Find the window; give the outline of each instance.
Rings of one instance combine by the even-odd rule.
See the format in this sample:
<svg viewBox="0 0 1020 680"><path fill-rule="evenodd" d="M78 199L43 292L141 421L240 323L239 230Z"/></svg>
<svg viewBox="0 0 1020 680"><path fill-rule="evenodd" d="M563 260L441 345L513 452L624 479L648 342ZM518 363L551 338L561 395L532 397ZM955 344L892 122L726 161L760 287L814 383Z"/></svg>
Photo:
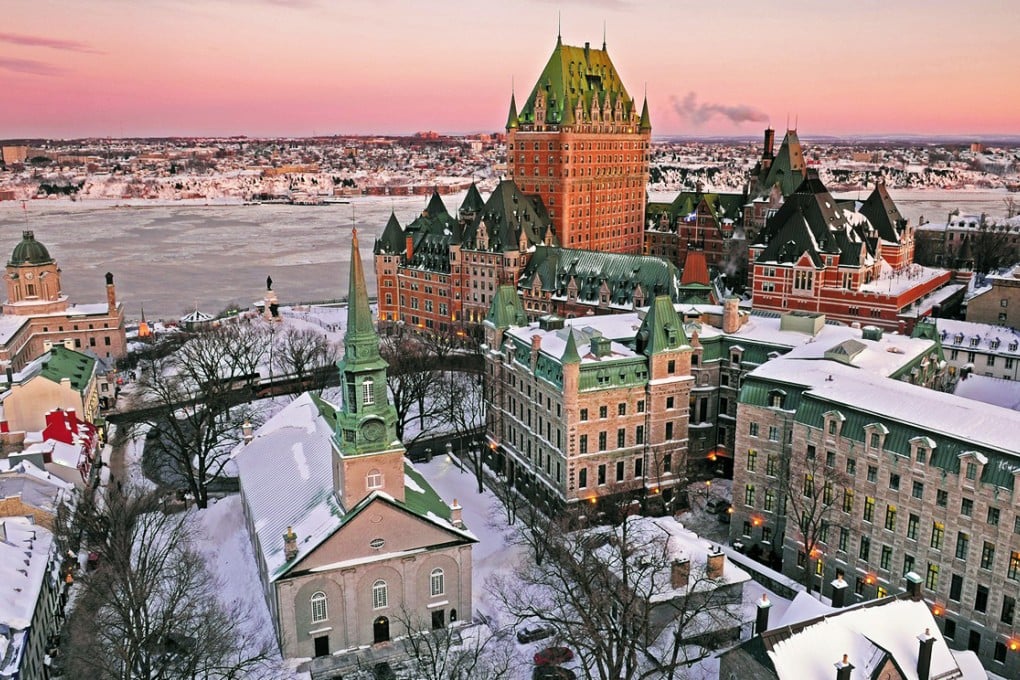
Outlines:
<svg viewBox="0 0 1020 680"><path fill-rule="evenodd" d="M763 509L769 512L773 511L775 502L775 491L770 488L766 488L764 495L764 504Z"/></svg>
<svg viewBox="0 0 1020 680"><path fill-rule="evenodd" d="M636 458L634 461L634 478L641 478L643 475L643 458Z"/></svg>
<svg viewBox="0 0 1020 680"><path fill-rule="evenodd" d="M605 404L599 407L599 418L604 419L608 417L608 408Z"/></svg>
<svg viewBox="0 0 1020 680"><path fill-rule="evenodd" d="M625 403L622 403L618 404L618 415L621 416L625 416L627 411L627 404Z"/></svg>
<svg viewBox="0 0 1020 680"><path fill-rule="evenodd" d="M928 563L927 574L925 583L927 588L932 591L936 591L938 584L939 566L934 563Z"/></svg>
<svg viewBox="0 0 1020 680"><path fill-rule="evenodd" d="M675 408L675 401L674 397L671 396L666 398L666 404L665 408L667 409L671 409Z"/></svg>
<svg viewBox="0 0 1020 680"><path fill-rule="evenodd" d="M924 465L927 459L928 451L926 447L918 446L916 453L916 462L919 464Z"/></svg>
<svg viewBox="0 0 1020 680"><path fill-rule="evenodd" d="M892 552L892 548L889 546L883 545L881 549L880 568L886 570L890 570Z"/></svg>
<svg viewBox="0 0 1020 680"><path fill-rule="evenodd" d="M845 488L843 496L843 512L849 513L852 512L854 496L854 491L849 488Z"/></svg>
<svg viewBox="0 0 1020 680"><path fill-rule="evenodd" d="M669 360L667 366L667 372L671 375L675 373L676 369L676 364L675 360Z"/></svg>
<svg viewBox="0 0 1020 680"><path fill-rule="evenodd" d="M966 559L969 543L969 535L964 532L958 532L955 556L959 559Z"/></svg>
<svg viewBox="0 0 1020 680"><path fill-rule="evenodd" d="M672 466L671 467L672 458L672 454L667 453L663 457L663 472L667 473L671 472Z"/></svg>
<svg viewBox="0 0 1020 680"><path fill-rule="evenodd" d="M777 473L777 468L778 460L776 455L770 453L767 458L766 465L766 475L775 477Z"/></svg>
<svg viewBox="0 0 1020 680"><path fill-rule="evenodd" d="M855 593L858 595L863 596L865 588L865 579L859 576L855 580Z"/></svg>
<svg viewBox="0 0 1020 680"><path fill-rule="evenodd" d="M638 425L635 429L635 444L644 444L644 425Z"/></svg>
<svg viewBox="0 0 1020 680"><path fill-rule="evenodd" d="M968 498L963 498L961 502L961 514L965 516L971 516L973 511L973 500Z"/></svg>
<svg viewBox="0 0 1020 680"><path fill-rule="evenodd" d="M1012 625L1014 619L1016 602L1015 598L1007 595L1003 596L1000 618L1001 622Z"/></svg>
<svg viewBox="0 0 1020 680"><path fill-rule="evenodd" d="M966 479L971 480L975 480L977 472L977 466L974 462L970 462L966 464L965 472Z"/></svg>
<svg viewBox="0 0 1020 680"><path fill-rule="evenodd" d="M747 456L747 470L750 472L756 472L756 462L758 454L755 449L749 449Z"/></svg>
<svg viewBox="0 0 1020 680"><path fill-rule="evenodd" d="M984 569L992 569L994 561L995 548L993 544L988 542L983 543L980 566Z"/></svg>
<svg viewBox="0 0 1020 680"><path fill-rule="evenodd" d="M673 423L668 421L665 425L665 439L669 440L673 439Z"/></svg>
<svg viewBox="0 0 1020 680"><path fill-rule="evenodd" d="M983 585L978 585L975 597L975 610L979 612L986 612L987 608L989 591L988 587Z"/></svg>
<svg viewBox="0 0 1020 680"><path fill-rule="evenodd" d="M871 522L873 518L875 502L875 497L866 496L864 505L863 516L864 521Z"/></svg>
<svg viewBox="0 0 1020 680"><path fill-rule="evenodd" d="M915 564L915 560L913 556L909 554L904 554L903 571L903 576L910 572L914 570Z"/></svg>
<svg viewBox="0 0 1020 680"><path fill-rule="evenodd" d="M897 511L895 505L887 505L887 509L885 519L885 529L890 530L895 530L896 513Z"/></svg>
<svg viewBox="0 0 1020 680"><path fill-rule="evenodd" d="M579 435L579 442L578 446L580 454L586 454L588 451L588 435Z"/></svg>
<svg viewBox="0 0 1020 680"><path fill-rule="evenodd" d="M890 474L889 483L889 488L893 490L899 490L900 484L901 479L899 474Z"/></svg>
<svg viewBox="0 0 1020 680"><path fill-rule="evenodd" d="M374 489L378 489L383 487L383 476L379 469L371 469L366 478L367 488L371 490Z"/></svg>
<svg viewBox="0 0 1020 680"><path fill-rule="evenodd" d="M834 451L826 451L826 466L831 468L835 467L835 463L836 455Z"/></svg>
<svg viewBox="0 0 1020 680"><path fill-rule="evenodd" d="M936 505L940 507L946 507L948 503L948 491L940 489L936 493Z"/></svg>
<svg viewBox="0 0 1020 680"><path fill-rule="evenodd" d="M806 456L807 460L814 460L816 456L816 446L808 444L806 450Z"/></svg>
<svg viewBox="0 0 1020 680"><path fill-rule="evenodd" d="M1015 580L1020 580L1020 552L1016 551L1011 551L1007 573L1008 578Z"/></svg>
<svg viewBox="0 0 1020 680"><path fill-rule="evenodd" d="M934 521L932 524L932 528L930 546L935 549L941 549L944 537L944 524L940 522Z"/></svg>
<svg viewBox="0 0 1020 680"><path fill-rule="evenodd" d="M877 467L869 465L867 473L867 481L871 483L875 483L877 479Z"/></svg>
<svg viewBox="0 0 1020 680"><path fill-rule="evenodd" d="M639 400L637 403L637 412L642 414L645 410L645 404L644 400Z"/></svg>
<svg viewBox="0 0 1020 680"><path fill-rule="evenodd" d="M328 619L327 597L324 592L318 591L313 594L310 599L311 615L311 619L312 623L322 622Z"/></svg>
<svg viewBox="0 0 1020 680"><path fill-rule="evenodd" d="M364 380L362 384L363 396L363 405L372 405L374 402L374 381L370 378Z"/></svg>
<svg viewBox="0 0 1020 680"><path fill-rule="evenodd" d="M625 474L625 461L617 461L616 466L616 481L618 482L623 481Z"/></svg>
<svg viewBox="0 0 1020 680"><path fill-rule="evenodd" d="M618 428L617 433L617 448L624 448L625 444L626 432L624 428Z"/></svg>
<svg viewBox="0 0 1020 680"><path fill-rule="evenodd" d="M919 516L911 513L908 518L907 537L909 539L916 540L918 535Z"/></svg>
<svg viewBox="0 0 1020 680"><path fill-rule="evenodd" d="M745 505L753 506L754 502L755 492L755 487L753 484L745 485Z"/></svg>
<svg viewBox="0 0 1020 680"><path fill-rule="evenodd" d="M845 527L841 527L840 529L838 541L838 549L846 552L849 538L849 530Z"/></svg>
<svg viewBox="0 0 1020 680"><path fill-rule="evenodd" d="M778 427L773 426L769 426L769 435L768 437L770 441L779 441Z"/></svg>
<svg viewBox="0 0 1020 680"><path fill-rule="evenodd" d="M1020 514L1018 514L1014 519L1014 533L1019 534L1020 534Z"/></svg>
<svg viewBox="0 0 1020 680"><path fill-rule="evenodd" d="M1006 657L1006 646L1003 642L996 640L993 655L994 660L999 663L1005 663Z"/></svg>
<svg viewBox="0 0 1020 680"><path fill-rule="evenodd" d="M951 639L955 638L956 630L956 623L954 620L947 618L944 623L944 628L943 632L945 637Z"/></svg>
<svg viewBox="0 0 1020 680"><path fill-rule="evenodd" d="M987 514L987 523L996 527L999 523L1000 517L1000 512L999 508L995 508L989 507Z"/></svg>
<svg viewBox="0 0 1020 680"><path fill-rule="evenodd" d="M600 464L597 469L597 475L598 485L602 486L606 484L606 464Z"/></svg>
<svg viewBox="0 0 1020 680"><path fill-rule="evenodd" d="M953 574L951 578L951 584L949 596L950 600L958 602L960 601L962 593L963 577L958 574Z"/></svg>
<svg viewBox="0 0 1020 680"><path fill-rule="evenodd" d="M756 422L751 422L749 425L749 435L752 436L757 437L759 433L759 424Z"/></svg>
<svg viewBox="0 0 1020 680"><path fill-rule="evenodd" d="M809 498L814 497L815 493L814 485L813 480L813 475L810 473L805 473L803 479L803 495Z"/></svg>
<svg viewBox="0 0 1020 680"><path fill-rule="evenodd" d="M583 489L587 487L587 468L580 468L578 475L578 487Z"/></svg>
<svg viewBox="0 0 1020 680"><path fill-rule="evenodd" d="M431 571L430 578L430 589L432 597L443 595L445 591L445 581L443 569L437 568Z"/></svg>
<svg viewBox="0 0 1020 680"><path fill-rule="evenodd" d="M868 560L870 551L870 538L867 536L862 536L860 540L859 549L859 558L863 560Z"/></svg>
<svg viewBox="0 0 1020 680"><path fill-rule="evenodd" d="M580 409L579 416L580 421L587 421L588 419L588 409L586 408L582 408L584 409Z"/></svg>
<svg viewBox="0 0 1020 680"><path fill-rule="evenodd" d="M846 464L846 470L847 474L851 475L855 475L856 471L856 459L852 458L848 458Z"/></svg>
<svg viewBox="0 0 1020 680"><path fill-rule="evenodd" d="M771 542L772 538L772 527L762 527L762 542Z"/></svg>
<svg viewBox="0 0 1020 680"><path fill-rule="evenodd" d="M880 444L880 435L876 432L872 432L870 435L870 448L879 448Z"/></svg>
<svg viewBox="0 0 1020 680"><path fill-rule="evenodd" d="M388 605L388 596L387 585L384 580L378 580L374 582L372 589L372 593L373 609L379 609L386 608Z"/></svg>

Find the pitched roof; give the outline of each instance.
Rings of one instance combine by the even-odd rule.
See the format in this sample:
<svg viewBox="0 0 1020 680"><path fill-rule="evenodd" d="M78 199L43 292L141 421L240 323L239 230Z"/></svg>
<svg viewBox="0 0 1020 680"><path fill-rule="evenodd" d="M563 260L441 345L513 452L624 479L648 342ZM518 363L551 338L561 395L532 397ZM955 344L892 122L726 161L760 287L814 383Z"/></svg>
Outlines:
<svg viewBox="0 0 1020 680"><path fill-rule="evenodd" d="M869 221L877 231L880 238L891 243L898 243L900 233L906 225L906 221L901 214L889 194L884 182L878 182L868 198L864 201L859 210Z"/></svg>
<svg viewBox="0 0 1020 680"><path fill-rule="evenodd" d="M495 251L517 250L523 237L528 247L544 243L548 240L554 245L559 244L552 230L551 221L543 203L539 197L524 194L512 180L501 180L474 219L464 230L462 241L467 248L480 249L479 234L482 227L489 238L486 250Z"/></svg>
<svg viewBox="0 0 1020 680"><path fill-rule="evenodd" d="M463 201L460 206L459 213L476 213L484 207L484 201L481 196L475 183L472 182Z"/></svg>
<svg viewBox="0 0 1020 680"><path fill-rule="evenodd" d="M511 285L499 285L493 299L486 320L491 323L497 328L505 329L514 326L520 326L528 324L521 300L515 287Z"/></svg>
<svg viewBox="0 0 1020 680"><path fill-rule="evenodd" d="M523 290L531 289L537 280L541 285L541 291L551 293L553 297L567 299L572 289L576 288L576 298L578 302L596 304L600 303L603 284L609 288L609 305L620 308L633 308L635 293L641 291L643 305L656 295L666 295L679 302L680 274L675 265L659 257L541 246L537 246L530 260L520 275L519 286Z"/></svg>
<svg viewBox="0 0 1020 680"><path fill-rule="evenodd" d="M699 250L688 250L680 283L682 287L694 284L706 286L710 285L711 281L708 270L707 261L704 252Z"/></svg>
<svg viewBox="0 0 1020 680"><path fill-rule="evenodd" d="M671 301L667 296L657 296L648 311L637 334L637 350L649 356L665 351L677 349L688 344L688 340L682 322Z"/></svg>
<svg viewBox="0 0 1020 680"><path fill-rule="evenodd" d="M579 104L583 117L588 119L594 100L602 108L606 103L614 109L619 101L624 120L629 119L634 108L634 101L626 91L617 71L605 49L594 49L587 45L580 47L565 45L558 40L554 50L518 116L519 123L570 124L575 122L575 110ZM545 99L545 120L536 121L536 101L541 91Z"/></svg>
<svg viewBox="0 0 1020 680"><path fill-rule="evenodd" d="M762 177L759 178L758 191L760 195L767 194L775 184L779 184L783 196L788 196L794 192L805 178L807 169L803 157L801 145L796 130L788 130L775 157Z"/></svg>
<svg viewBox="0 0 1020 680"><path fill-rule="evenodd" d="M93 376L97 362L94 358L67 348L62 345L53 345L39 375L59 384L63 378L68 378L73 389L81 393L87 387Z"/></svg>
<svg viewBox="0 0 1020 680"><path fill-rule="evenodd" d="M375 242L374 249L374 254L400 254L404 252L406 248L406 241L404 233L393 211L392 212L381 235Z"/></svg>

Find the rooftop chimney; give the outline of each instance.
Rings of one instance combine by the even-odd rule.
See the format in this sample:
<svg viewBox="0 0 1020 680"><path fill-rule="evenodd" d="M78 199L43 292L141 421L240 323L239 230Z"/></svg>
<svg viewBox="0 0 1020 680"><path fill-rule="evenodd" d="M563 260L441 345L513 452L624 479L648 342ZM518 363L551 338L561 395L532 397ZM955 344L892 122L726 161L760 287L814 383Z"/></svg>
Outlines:
<svg viewBox="0 0 1020 680"><path fill-rule="evenodd" d="M297 543L297 537L293 530L289 525L287 531L284 535L284 547L285 559L288 563L295 558L298 552Z"/></svg>
<svg viewBox="0 0 1020 680"><path fill-rule="evenodd" d="M249 443L253 440L253 427L251 423L247 420L243 423L242 428L243 441L245 445Z"/></svg>
<svg viewBox="0 0 1020 680"><path fill-rule="evenodd" d="M841 662L837 662L835 666L837 670L836 680L850 680L852 671L855 667L848 661L848 655L844 654Z"/></svg>
<svg viewBox="0 0 1020 680"><path fill-rule="evenodd" d="M916 601L921 599L921 590L922 578L917 573L910 571L905 576L907 583L907 589L912 599Z"/></svg>
<svg viewBox="0 0 1020 680"><path fill-rule="evenodd" d="M683 588L687 586L689 582L690 566L689 559L679 558L673 560L671 564L671 588L676 589Z"/></svg>
<svg viewBox="0 0 1020 680"><path fill-rule="evenodd" d="M933 647L935 639L930 633L930 629L926 628L923 634L918 636L919 644L919 650L916 670L918 675L919 680L929 680L930 675L931 659Z"/></svg>
<svg viewBox="0 0 1020 680"><path fill-rule="evenodd" d="M764 140L763 157L771 160L774 156L774 148L775 130L770 127L765 130Z"/></svg>
<svg viewBox="0 0 1020 680"><path fill-rule="evenodd" d="M707 578L714 580L722 578L725 564L725 555L718 546L713 545L708 553L706 564L706 574Z"/></svg>
<svg viewBox="0 0 1020 680"><path fill-rule="evenodd" d="M769 615L769 611L772 605L768 598L767 594L763 593L761 598L756 602L757 612L754 630L754 634L760 635L768 629Z"/></svg>
<svg viewBox="0 0 1020 680"><path fill-rule="evenodd" d="M739 300L735 297L731 297L724 300L723 311L723 332L729 334L734 333L740 328L739 305Z"/></svg>
<svg viewBox="0 0 1020 680"><path fill-rule="evenodd" d="M848 586L848 584L844 579L842 574L838 574L836 579L831 582L832 592L831 599L831 603L834 608L843 608L846 604L845 600Z"/></svg>
<svg viewBox="0 0 1020 680"><path fill-rule="evenodd" d="M460 506L456 497L450 507L451 513L451 524L458 528L463 528L464 524L462 520L462 506Z"/></svg>

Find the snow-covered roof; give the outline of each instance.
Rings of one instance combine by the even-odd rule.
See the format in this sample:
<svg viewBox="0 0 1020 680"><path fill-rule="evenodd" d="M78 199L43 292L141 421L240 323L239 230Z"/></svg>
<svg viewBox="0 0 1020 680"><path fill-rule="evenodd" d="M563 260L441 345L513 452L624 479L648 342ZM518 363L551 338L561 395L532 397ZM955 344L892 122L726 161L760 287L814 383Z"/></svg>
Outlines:
<svg viewBox="0 0 1020 680"><path fill-rule="evenodd" d="M0 343L7 344L15 334L19 330L29 321L30 317L8 314L0 314Z"/></svg>
<svg viewBox="0 0 1020 680"><path fill-rule="evenodd" d="M947 274L947 270L927 267L916 264L912 264L900 270L894 270L887 262L883 261L879 276L868 283L861 285L860 291L896 295L904 293Z"/></svg>
<svg viewBox="0 0 1020 680"><path fill-rule="evenodd" d="M960 668L941 633L933 616L923 600L899 598L874 602L835 611L816 620L806 622L802 627L790 622L783 628L772 629L762 636L778 677L782 680L835 677L834 664L842 661L844 654L853 668L849 677L853 680L871 680L881 665L889 659L894 661L906 680L918 680L917 663L920 647L919 636L930 635L933 639L929 677L969 677L951 674Z"/></svg>
<svg viewBox="0 0 1020 680"><path fill-rule="evenodd" d="M935 322L940 335L942 345L948 349L964 349L968 351L987 352L998 354L1020 355L1020 332L1011 328L989 324L938 318Z"/></svg>
<svg viewBox="0 0 1020 680"><path fill-rule="evenodd" d="M58 478L28 461L23 460L0 472L0 498L19 497L24 504L48 513L55 514L59 505L73 490L73 485ZM10 458L3 461L8 462Z"/></svg>
<svg viewBox="0 0 1020 680"><path fill-rule="evenodd" d="M211 321L215 318L209 314L196 309L194 311L180 318L180 323L206 323Z"/></svg>
<svg viewBox="0 0 1020 680"><path fill-rule="evenodd" d="M544 330L536 323L509 329L506 333L527 345L531 344L533 338L538 337L541 343L540 352L549 356L558 362L564 354L568 334L572 329L577 349L583 363L592 363L617 358L632 358L638 356L634 351L620 342L632 340L640 328L642 320L638 313L623 313L625 314L602 315L564 320L564 328ZM611 354L600 358L591 354L589 345L592 338L599 336L615 341L610 344Z"/></svg>
<svg viewBox="0 0 1020 680"><path fill-rule="evenodd" d="M0 668L0 676L11 677L20 665L25 643L27 639L26 631L32 624L32 620L42 589L54 546L52 533L43 527L35 524L27 517L0 517L0 603L0 630L5 627L10 630L5 634L0 632L0 661L7 661L6 666Z"/></svg>
<svg viewBox="0 0 1020 680"><path fill-rule="evenodd" d="M997 406L1015 411L1020 411L1020 381L988 377L976 374L972 374L958 381L953 392L955 396Z"/></svg>

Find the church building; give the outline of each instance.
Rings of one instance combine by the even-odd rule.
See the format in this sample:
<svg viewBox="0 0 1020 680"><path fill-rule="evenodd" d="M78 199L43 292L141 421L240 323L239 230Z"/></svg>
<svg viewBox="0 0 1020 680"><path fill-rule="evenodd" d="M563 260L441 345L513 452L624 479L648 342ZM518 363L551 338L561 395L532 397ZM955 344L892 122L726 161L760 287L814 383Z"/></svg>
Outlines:
<svg viewBox="0 0 1020 680"><path fill-rule="evenodd" d="M284 657L316 657L370 645L385 644L412 631L443 627L456 620L470 618L472 598L471 546L477 540L462 522L459 505L448 506L408 461L395 429L396 413L386 394L386 363L379 354L379 340L371 316L356 231L353 238L345 353L340 363L342 402L337 406L306 392L265 423L235 454L246 522L266 598Z"/></svg>

